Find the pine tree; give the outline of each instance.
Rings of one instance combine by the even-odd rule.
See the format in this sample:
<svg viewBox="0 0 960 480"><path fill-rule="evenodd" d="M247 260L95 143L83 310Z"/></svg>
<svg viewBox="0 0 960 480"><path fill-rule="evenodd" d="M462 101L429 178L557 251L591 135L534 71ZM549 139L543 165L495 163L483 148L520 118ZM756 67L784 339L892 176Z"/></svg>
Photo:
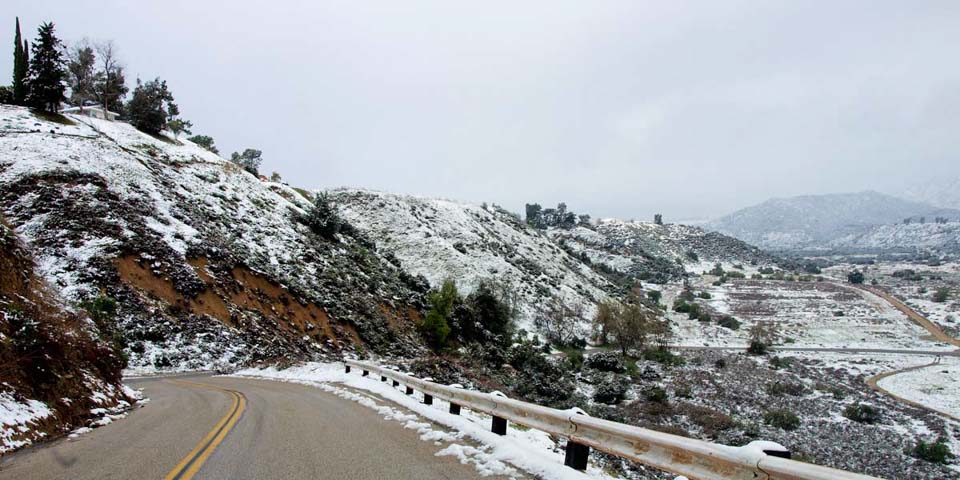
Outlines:
<svg viewBox="0 0 960 480"><path fill-rule="evenodd" d="M134 126L142 131L150 134L157 135L166 127L169 116L168 111L171 107L175 109L174 99L167 87L166 82L157 79L144 83L138 81L132 97L127 106L130 122Z"/></svg>
<svg viewBox="0 0 960 480"><path fill-rule="evenodd" d="M17 16L15 31L15 42L13 68L13 102L18 105L25 105L27 94L27 84L28 56L26 43L22 38L20 28L19 19Z"/></svg>
<svg viewBox="0 0 960 480"><path fill-rule="evenodd" d="M33 44L34 55L30 62L27 84L28 88L27 102L31 107L52 112L58 112L61 103L66 99L65 94L66 86L64 82L67 76L64 60L62 54L62 43L55 35L53 22L48 22L41 25L38 31L38 37Z"/></svg>

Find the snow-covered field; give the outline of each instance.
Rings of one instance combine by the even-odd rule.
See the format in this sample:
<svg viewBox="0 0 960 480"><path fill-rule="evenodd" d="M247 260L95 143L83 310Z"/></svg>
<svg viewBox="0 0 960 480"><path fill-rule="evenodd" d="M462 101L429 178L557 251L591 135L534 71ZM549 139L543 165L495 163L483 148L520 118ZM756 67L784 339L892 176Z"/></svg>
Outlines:
<svg viewBox="0 0 960 480"><path fill-rule="evenodd" d="M473 465L481 476L498 475L513 478L529 478L523 472L549 480L615 479L591 464L585 474L564 466L564 449L543 432L511 426L506 436L500 436L489 431L490 417L464 409L459 417L448 414L449 404L435 398L433 405L426 405L419 401L419 395L407 396L400 389L358 374L346 374L341 363L309 363L284 370L272 368L242 370L233 375L278 380L313 386L376 411L386 420L400 422L407 428L416 430L420 435L421 440L433 443L438 447L437 456L455 456L464 464Z"/></svg>
<svg viewBox="0 0 960 480"><path fill-rule="evenodd" d="M744 346L748 343L750 327L760 321L767 321L774 325L784 347L856 349L886 349L953 350L951 346L925 339L927 332L879 297L855 288L831 282L795 282L772 280L735 280L716 286L702 280L694 283L694 292L708 292L712 298L695 300L713 313L731 315L743 324L736 331L721 327L714 322L703 322L689 319L687 315L673 312L668 315L676 324L677 341L683 345L700 346ZM675 285L665 289L664 302L670 306L682 287Z"/></svg>
<svg viewBox="0 0 960 480"><path fill-rule="evenodd" d="M878 382L878 386L889 391L894 394L929 407L935 410L960 418L960 359L953 357L942 357L942 363L890 376L882 379Z"/></svg>

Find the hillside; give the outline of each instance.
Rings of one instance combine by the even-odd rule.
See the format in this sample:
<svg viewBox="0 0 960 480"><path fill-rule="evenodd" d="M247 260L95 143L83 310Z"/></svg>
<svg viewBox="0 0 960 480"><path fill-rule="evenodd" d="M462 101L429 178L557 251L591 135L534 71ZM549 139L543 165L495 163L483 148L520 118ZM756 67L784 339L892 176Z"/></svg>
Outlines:
<svg viewBox="0 0 960 480"><path fill-rule="evenodd" d="M529 227L512 214L495 206L480 206L463 204L451 201L360 190L337 190L332 193L347 220L369 236L377 239L380 250L396 256L402 266L413 275L421 275L434 287L448 278L455 280L461 291L469 292L483 279L492 278L507 283L516 294L522 311L521 325L529 328L539 303L555 293L586 306L592 312L593 305L612 291L612 284L578 259L563 250L545 235Z"/></svg>
<svg viewBox="0 0 960 480"><path fill-rule="evenodd" d="M70 309L53 293L35 273L35 264L29 252L0 216L0 366L0 453L26 446L39 440L54 438L76 428L86 426L90 420L107 413L117 414L129 407L136 394L121 385L122 354L112 344L111 334L78 310Z"/></svg>
<svg viewBox="0 0 960 480"><path fill-rule="evenodd" d="M730 235L765 249L782 250L825 248L833 241L843 238L853 238L868 232L876 226L900 223L907 218L918 219L924 216L928 222L940 215L954 220L960 217L960 211L939 208L920 203L908 201L875 192L867 192L804 196L771 199L757 205L740 210L710 223L708 228Z"/></svg>
<svg viewBox="0 0 960 480"><path fill-rule="evenodd" d="M887 251L892 250L919 251L960 252L960 223L956 222L941 224L926 222L928 223L893 224L877 226L861 234L854 234L833 240L828 244L829 248L839 250L868 250Z"/></svg>
<svg viewBox="0 0 960 480"><path fill-rule="evenodd" d="M301 194L281 184L266 182L188 141L145 135L126 124L76 116L41 119L23 108L4 106L0 108L0 210L36 254L39 274L72 304L105 296L118 302L117 322L134 368L212 368L278 358L314 358L362 343L378 352L401 352L419 349L411 324L422 305L422 287L379 256L368 239L341 234L334 242L319 238L297 220L311 204Z"/></svg>
<svg viewBox="0 0 960 480"><path fill-rule="evenodd" d="M679 279L687 273L697 273L712 268L713 263L734 264L773 264L777 262L776 258L740 240L715 232L708 232L698 227L676 224L661 224L611 219L602 219L594 227L578 226L572 229L550 228L549 235L577 255L586 257L592 263L641 280L658 283Z"/></svg>

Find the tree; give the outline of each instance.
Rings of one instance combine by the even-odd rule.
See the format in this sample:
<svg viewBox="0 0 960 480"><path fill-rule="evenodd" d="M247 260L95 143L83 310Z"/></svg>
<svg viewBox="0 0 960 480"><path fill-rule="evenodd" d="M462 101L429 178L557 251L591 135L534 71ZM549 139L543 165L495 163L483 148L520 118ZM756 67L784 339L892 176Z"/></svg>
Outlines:
<svg viewBox="0 0 960 480"><path fill-rule="evenodd" d="M858 270L854 270L847 274L849 283L854 284L864 284L864 277L863 273Z"/></svg>
<svg viewBox="0 0 960 480"><path fill-rule="evenodd" d="M153 81L142 83L138 78L137 85L127 106L130 123L143 132L157 136L166 127L169 117L168 108L176 109L173 97L165 82L156 77Z"/></svg>
<svg viewBox="0 0 960 480"><path fill-rule="evenodd" d="M749 331L750 337L750 343L748 347L747 352L754 355L763 355L767 353L769 349L777 340L777 334L772 323L765 321L759 321L751 327Z"/></svg>
<svg viewBox="0 0 960 480"><path fill-rule="evenodd" d="M611 339L620 349L622 354L626 356L629 350L643 347L646 342L647 336L655 330L653 320L640 304L634 303L622 304L613 300L607 300L600 303L594 321L594 329L599 332L599 339L603 344Z"/></svg>
<svg viewBox="0 0 960 480"><path fill-rule="evenodd" d="M32 43L33 57L30 61L27 83L28 85L27 104L34 108L51 112L59 112L60 104L66 99L65 94L66 87L65 80L67 76L62 51L62 42L55 36L54 23L48 22L41 25L38 30L38 38Z"/></svg>
<svg viewBox="0 0 960 480"><path fill-rule="evenodd" d="M662 214L658 214L660 213L654 215L654 223L658 225L663 225L663 221Z"/></svg>
<svg viewBox="0 0 960 480"><path fill-rule="evenodd" d="M538 312L534 320L534 326L543 331L547 340L555 345L567 346L572 344L578 329L578 324L584 320L584 306L574 301L570 301L558 295L554 295L548 299Z"/></svg>
<svg viewBox="0 0 960 480"><path fill-rule="evenodd" d="M489 279L482 279L477 287L464 301L466 311L462 318L458 318L459 336L464 342L475 341L495 341L505 346L512 340L518 311L516 298L509 286Z"/></svg>
<svg viewBox="0 0 960 480"><path fill-rule="evenodd" d="M258 175L258 170L262 160L262 151L255 149L247 148L242 153L234 152L231 155L230 161L240 166L253 175Z"/></svg>
<svg viewBox="0 0 960 480"><path fill-rule="evenodd" d="M19 21L17 16L15 29L13 69L12 94L12 103L19 105L26 105L26 101L28 90L28 86L27 82L29 66L29 49L27 41L22 39Z"/></svg>
<svg viewBox="0 0 960 480"><path fill-rule="evenodd" d="M301 220L312 232L320 236L329 240L335 240L337 235L345 223L340 217L336 207L331 200L327 193L321 192L314 197L313 206L303 216Z"/></svg>
<svg viewBox="0 0 960 480"><path fill-rule="evenodd" d="M191 121L178 118L177 117L167 120L167 127L174 135L175 140L178 137L179 133L184 132L188 134L193 133L189 130L192 128L192 123Z"/></svg>
<svg viewBox="0 0 960 480"><path fill-rule="evenodd" d="M461 301L454 282L448 279L444 281L440 289L431 291L427 296L430 308L424 318L420 323L420 329L434 348L439 350L446 346L448 336L451 330L449 322L455 306Z"/></svg>
<svg viewBox="0 0 960 480"><path fill-rule="evenodd" d="M280 173L273 171L270 176L270 180L275 183L279 183L282 179Z"/></svg>
<svg viewBox="0 0 960 480"><path fill-rule="evenodd" d="M195 135L186 139L205 149L215 154L219 154L219 150L217 148L214 144L215 143L213 138L209 136L205 135Z"/></svg>
<svg viewBox="0 0 960 480"><path fill-rule="evenodd" d="M123 99L129 90L125 83L124 70L118 58L117 51L112 41L95 44L96 56L99 60L100 68L95 75L94 93L105 111L122 112Z"/></svg>
<svg viewBox="0 0 960 480"><path fill-rule="evenodd" d="M88 100L92 100L96 98L94 89L97 79L95 71L96 56L93 49L84 41L71 46L67 53L68 61L67 65L68 77L68 83L71 91L70 100L71 104L78 107L82 110Z"/></svg>

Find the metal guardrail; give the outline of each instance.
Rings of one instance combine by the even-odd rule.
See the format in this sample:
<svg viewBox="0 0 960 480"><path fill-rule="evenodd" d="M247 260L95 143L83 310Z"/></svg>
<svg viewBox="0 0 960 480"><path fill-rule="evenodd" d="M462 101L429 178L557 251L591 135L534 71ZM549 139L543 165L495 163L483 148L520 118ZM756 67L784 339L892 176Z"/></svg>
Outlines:
<svg viewBox="0 0 960 480"><path fill-rule="evenodd" d="M449 402L451 414L459 414L461 407L491 415L493 432L504 436L508 421L568 439L565 464L580 470L585 469L590 448L696 480L878 480L873 477L787 459L767 454L759 448L732 447L655 431L590 417L574 410L558 410L507 398L502 396L442 385L401 373L395 370L356 360L345 360L347 374L354 367L362 371L365 377L374 372L383 381L392 380L394 386L404 385L408 395L419 389L426 404L432 404L434 397Z"/></svg>

